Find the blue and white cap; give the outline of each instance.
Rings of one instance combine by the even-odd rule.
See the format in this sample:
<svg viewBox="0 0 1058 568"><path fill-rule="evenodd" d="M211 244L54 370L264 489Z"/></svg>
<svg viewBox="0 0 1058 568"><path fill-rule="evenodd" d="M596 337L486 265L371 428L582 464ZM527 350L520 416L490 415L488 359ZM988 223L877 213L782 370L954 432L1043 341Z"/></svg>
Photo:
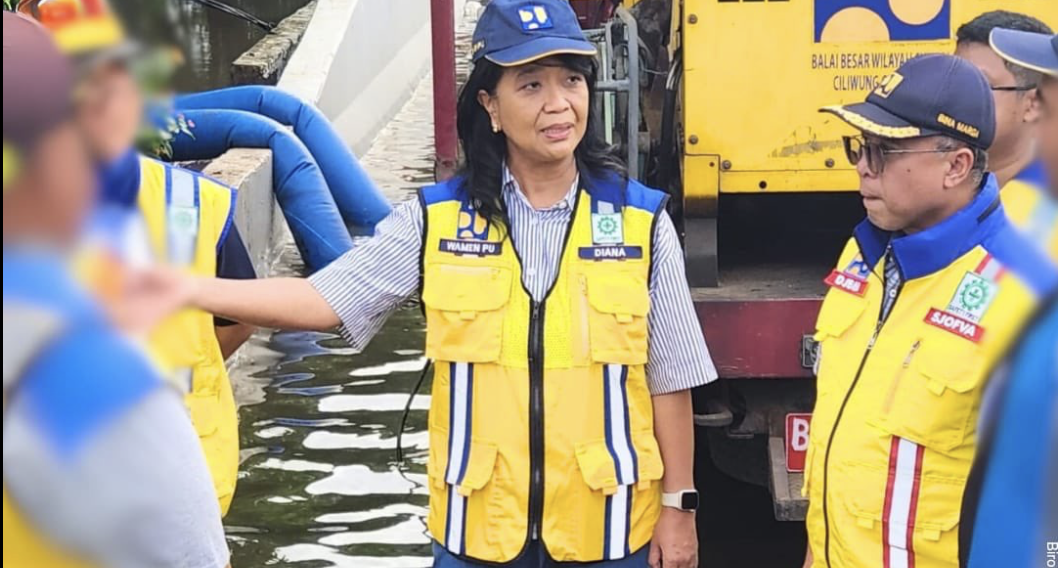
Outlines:
<svg viewBox="0 0 1058 568"><path fill-rule="evenodd" d="M596 49L584 36L575 13L567 0L492 0L485 8L474 31L472 49L472 60L476 62L484 58L502 66L517 66L558 54L596 55Z"/></svg>
<svg viewBox="0 0 1058 568"><path fill-rule="evenodd" d="M1054 77L1058 77L1058 35L1050 35L1007 29L997 28L992 31L990 37L990 44L997 54L1006 60L1016 65Z"/></svg>

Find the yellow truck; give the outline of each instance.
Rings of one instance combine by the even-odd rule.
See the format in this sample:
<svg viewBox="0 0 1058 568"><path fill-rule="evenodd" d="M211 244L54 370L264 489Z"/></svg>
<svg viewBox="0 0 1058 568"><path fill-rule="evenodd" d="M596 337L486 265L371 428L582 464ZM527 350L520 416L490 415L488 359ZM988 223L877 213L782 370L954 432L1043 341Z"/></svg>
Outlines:
<svg viewBox="0 0 1058 568"><path fill-rule="evenodd" d="M598 43L603 66L602 96L606 132L625 154L633 175L673 195L671 211L684 239L688 275L700 320L722 380L696 393L699 471L712 466L734 478L768 488L776 520L802 520L806 505L800 496L801 475L813 401L814 322L825 288L823 281L855 224L864 217L855 171L844 155L841 138L850 128L829 114L816 112L825 105L859 101L902 63L921 53L954 52L957 27L987 11L1002 9L1033 15L1058 29L1058 0L640 0L623 3L571 0L590 36Z"/></svg>

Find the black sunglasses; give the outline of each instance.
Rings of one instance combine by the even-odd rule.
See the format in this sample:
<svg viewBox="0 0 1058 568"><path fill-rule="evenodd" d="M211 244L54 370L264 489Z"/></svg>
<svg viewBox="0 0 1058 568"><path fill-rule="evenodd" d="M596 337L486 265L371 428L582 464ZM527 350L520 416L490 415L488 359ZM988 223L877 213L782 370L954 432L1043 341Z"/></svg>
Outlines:
<svg viewBox="0 0 1058 568"><path fill-rule="evenodd" d="M882 143L869 141L860 136L843 136L843 142L846 155L851 165L856 166L862 159L866 159L867 170L871 175L880 176L884 172L887 156L892 155L929 153L946 153L956 151L952 149L926 149L918 150L891 148Z"/></svg>

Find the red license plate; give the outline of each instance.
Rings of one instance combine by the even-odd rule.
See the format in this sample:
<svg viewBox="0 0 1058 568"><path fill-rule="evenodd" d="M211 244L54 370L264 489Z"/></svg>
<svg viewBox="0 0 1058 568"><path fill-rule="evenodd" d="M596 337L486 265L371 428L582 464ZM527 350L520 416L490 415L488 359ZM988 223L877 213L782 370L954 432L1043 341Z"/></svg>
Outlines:
<svg viewBox="0 0 1058 568"><path fill-rule="evenodd" d="M811 413L791 413L786 415L785 432L786 458L787 472L804 472L811 418Z"/></svg>

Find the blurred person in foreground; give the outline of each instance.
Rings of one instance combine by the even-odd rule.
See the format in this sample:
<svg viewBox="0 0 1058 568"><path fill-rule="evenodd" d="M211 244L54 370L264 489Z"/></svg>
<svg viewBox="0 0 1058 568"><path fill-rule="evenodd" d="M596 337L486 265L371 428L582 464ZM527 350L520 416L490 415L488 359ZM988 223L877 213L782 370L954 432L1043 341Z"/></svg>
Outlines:
<svg viewBox="0 0 1058 568"><path fill-rule="evenodd" d="M817 393L805 471L805 495L810 499L806 519L810 550L808 565L818 568L875 568L882 567L953 568L958 566L958 530L962 497L976 448L977 416L990 369L1000 359L1043 297L1058 287L1058 272L1006 218L995 176L987 172L986 152L995 136L995 110L990 86L980 71L965 60L936 53L911 59L885 80L862 103L824 108L860 130L860 136L845 136L845 150L858 173L867 219L857 226L832 275L817 323L818 356Z"/></svg>
<svg viewBox="0 0 1058 568"><path fill-rule="evenodd" d="M960 530L961 565L973 568L1042 566L1049 560L1058 557L1058 463L1058 296L1054 296L1022 337L1009 357L994 375L982 410L981 439L963 503L964 522ZM991 34L991 45L1003 59L1042 75L1039 91L1042 109L1040 142L1049 172L1058 172L1058 36L999 29Z"/></svg>
<svg viewBox="0 0 1058 568"><path fill-rule="evenodd" d="M68 263L96 194L90 161L75 121L72 100L73 70L44 28L30 19L7 12L3 13L3 174L4 430L3 566L10 568L61 568L69 566L219 568L228 564L228 552L205 461L177 392L168 387L138 348L117 330L102 309L74 279ZM136 317L123 322L128 329L147 329L175 304L145 289L125 291L125 303Z"/></svg>
<svg viewBox="0 0 1058 568"><path fill-rule="evenodd" d="M995 100L996 116L996 140L988 150L989 168L996 176L1005 211L1015 226L1041 247L1052 261L1058 262L1058 203L1049 194L1048 176L1041 155L1041 146L1047 146L1042 138L1058 135L1058 129L1054 124L1049 134L1040 125L1043 111L1040 90L1045 74L1035 69L1021 66L1002 58L989 44L989 37L993 29L1001 28L1051 35L1053 31L1040 20L1027 15L999 10L982 14L958 29L956 54L977 66L989 82Z"/></svg>
<svg viewBox="0 0 1058 568"><path fill-rule="evenodd" d="M235 197L234 190L198 173L140 155L133 146L144 119L144 96L130 68L140 48L125 37L123 26L104 0L21 0L18 11L35 18L51 30L60 48L77 62L78 77L77 120L86 137L97 167L103 206L95 218L98 232L112 237L110 250L126 267L165 262L199 275L239 279L255 278L253 265L233 220ZM223 514L228 512L237 482L239 445L237 408L225 362L249 337L255 328L189 309L168 320L151 336L151 352L186 395L185 400L207 458ZM98 281L114 278L109 270L92 278L98 291L108 287Z"/></svg>

